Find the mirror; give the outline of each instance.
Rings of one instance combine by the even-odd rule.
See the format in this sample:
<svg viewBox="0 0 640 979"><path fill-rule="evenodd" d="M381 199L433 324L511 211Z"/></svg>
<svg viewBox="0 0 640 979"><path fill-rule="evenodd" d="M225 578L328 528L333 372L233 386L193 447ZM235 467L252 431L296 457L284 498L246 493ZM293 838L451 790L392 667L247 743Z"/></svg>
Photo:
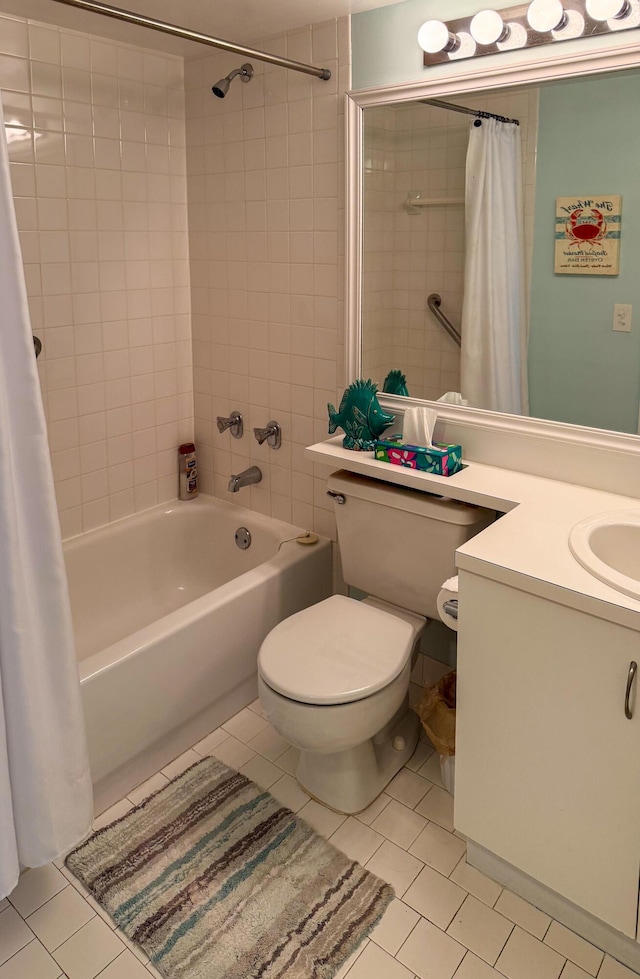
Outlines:
<svg viewBox="0 0 640 979"><path fill-rule="evenodd" d="M525 262L524 288L528 323L527 363L530 417L637 434L640 397L640 194L636 173L640 150L640 125L635 108L640 92L640 70L627 70L539 81L533 84L486 89L478 82L465 94L438 94L437 85L421 90L419 100L435 98L519 120L522 144ZM427 305L429 296L441 296L440 312L460 330L463 299L465 158L472 116L406 97L406 88L400 98L367 96L360 100L358 175L359 200L358 237L362 265L349 282L361 294L351 304L353 338L352 373L375 379L381 390L388 370L398 369L405 374L410 397L434 401L448 391L460 391L460 349ZM571 221L556 223L556 199L562 197L588 198L622 195L619 275L555 273L554 268L555 239Z"/></svg>

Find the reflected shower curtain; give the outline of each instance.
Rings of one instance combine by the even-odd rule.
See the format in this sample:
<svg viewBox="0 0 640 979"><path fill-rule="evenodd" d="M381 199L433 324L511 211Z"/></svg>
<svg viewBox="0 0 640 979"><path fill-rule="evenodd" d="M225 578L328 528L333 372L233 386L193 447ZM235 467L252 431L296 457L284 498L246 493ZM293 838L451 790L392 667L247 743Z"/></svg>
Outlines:
<svg viewBox="0 0 640 979"><path fill-rule="evenodd" d="M471 124L467 155L465 217L466 236L465 249L464 299L462 317L461 380L462 393L472 406L511 413L528 414L528 398L526 356L526 327L521 148L519 126L483 118L480 125Z"/></svg>
<svg viewBox="0 0 640 979"><path fill-rule="evenodd" d="M39 866L63 854L86 834L92 824L92 793L69 604L43 409L40 394L11 189L3 115L0 107L0 898L13 891L21 867Z"/></svg>

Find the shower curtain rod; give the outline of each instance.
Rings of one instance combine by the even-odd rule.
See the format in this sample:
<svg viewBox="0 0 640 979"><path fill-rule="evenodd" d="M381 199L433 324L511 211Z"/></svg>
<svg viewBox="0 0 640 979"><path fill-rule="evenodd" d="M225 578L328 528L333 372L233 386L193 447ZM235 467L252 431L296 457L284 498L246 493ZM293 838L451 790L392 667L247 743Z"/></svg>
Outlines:
<svg viewBox="0 0 640 979"><path fill-rule="evenodd" d="M101 14L108 17L146 28L234 53L246 58L250 58L318 77L322 80L329 80L332 72L328 69L305 64L198 32L161 21L93 0L53 0L60 3L79 9Z"/></svg>
<svg viewBox="0 0 640 979"><path fill-rule="evenodd" d="M492 118L504 123L510 123L516 125L520 124L518 119L511 119L497 114L482 110L477 110L451 103L443 100L435 99L425 99L419 100L425 104L445 109L475 116L479 118Z"/></svg>

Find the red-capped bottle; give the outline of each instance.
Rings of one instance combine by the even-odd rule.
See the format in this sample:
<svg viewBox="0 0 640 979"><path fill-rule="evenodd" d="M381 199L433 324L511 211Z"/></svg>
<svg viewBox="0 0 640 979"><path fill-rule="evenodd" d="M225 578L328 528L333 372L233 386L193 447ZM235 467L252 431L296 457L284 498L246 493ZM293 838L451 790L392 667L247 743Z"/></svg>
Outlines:
<svg viewBox="0 0 640 979"><path fill-rule="evenodd" d="M194 499L198 495L197 476L197 469L195 447L194 443L190 442L179 446L178 454L179 462L179 500L186 500Z"/></svg>

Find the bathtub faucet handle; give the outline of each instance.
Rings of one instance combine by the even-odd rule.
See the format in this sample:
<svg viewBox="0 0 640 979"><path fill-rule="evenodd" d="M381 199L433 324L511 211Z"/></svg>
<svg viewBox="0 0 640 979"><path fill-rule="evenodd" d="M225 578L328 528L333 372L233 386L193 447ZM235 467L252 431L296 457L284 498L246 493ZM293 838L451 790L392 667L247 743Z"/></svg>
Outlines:
<svg viewBox="0 0 640 979"><path fill-rule="evenodd" d="M233 437L237 439L241 438L243 434L243 417L241 413L237 411L232 411L229 417L217 416L217 427L219 432L222 433L229 429Z"/></svg>
<svg viewBox="0 0 640 979"><path fill-rule="evenodd" d="M269 446L274 449L279 449L282 443L282 438L281 427L278 422L274 420L270 420L264 429L258 428L254 428L254 435L260 446L266 441Z"/></svg>

